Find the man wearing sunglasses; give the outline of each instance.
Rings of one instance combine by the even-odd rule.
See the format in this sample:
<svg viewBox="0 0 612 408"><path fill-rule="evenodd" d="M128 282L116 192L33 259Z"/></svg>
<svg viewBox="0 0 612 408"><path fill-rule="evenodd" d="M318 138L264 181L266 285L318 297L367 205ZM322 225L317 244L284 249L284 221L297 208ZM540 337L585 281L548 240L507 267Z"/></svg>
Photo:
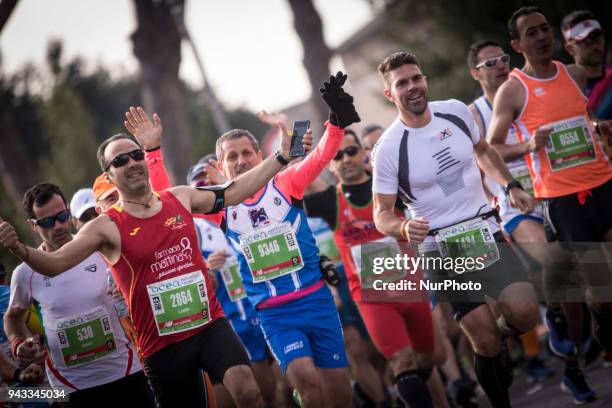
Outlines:
<svg viewBox="0 0 612 408"><path fill-rule="evenodd" d="M606 129L610 122L600 121L595 125L588 109L588 100L583 91L587 83L587 72L579 65L566 65L553 60L554 46L553 30L541 10L536 7L523 7L512 15L508 24L512 47L525 58L524 67L511 71L510 78L498 90L493 106L493 115L486 137L508 161L523 157L527 163L535 197L543 202L544 223L580 265L579 272L586 288L586 298L594 320L593 336L606 350L612 350L612 311L610 307L610 293L603 287L612 284L606 257L599 245L576 245L571 243L612 242L612 214L609 210L609 204L612 199L612 167L600 143L597 129ZM594 393L586 386L574 386L576 382L583 383L576 367L566 371L563 382L564 387L572 392L577 403L594 399ZM519 143L508 145L506 141L511 125L515 128ZM569 33L573 36L583 33L584 23ZM567 271L559 270L563 277L567 279ZM580 325L579 321L573 319L568 323ZM564 298L547 300L565 301ZM549 241L556 238L548 234Z"/></svg>
<svg viewBox="0 0 612 408"><path fill-rule="evenodd" d="M256 192L288 162L291 137L282 130L281 150L252 170L237 177L231 185L221 187L213 191L181 186L157 193L151 190L142 148L133 138L121 134L110 137L101 144L98 150L99 163L119 192L119 200L116 205L83 227L72 241L53 253L47 253L27 246L20 242L12 226L0 221L0 242L37 271L50 276L57 276L99 250L109 262L116 282L128 304L138 334L148 376L163 405L200 406L204 403L201 368L225 384L238 406L262 406L261 397L242 347L223 315L206 274L206 267L199 250L191 213L219 212L225 205L237 204Z"/></svg>
<svg viewBox="0 0 612 408"><path fill-rule="evenodd" d="M561 282L567 278L558 271L570 271L573 266L573 260L556 243L546 244L547 240L543 222L542 206L537 206L533 213L526 215L511 206L502 186L489 177L485 181L495 197L500 213L502 227L509 238L515 242L544 269L541 274L539 270L533 275L536 288L544 285L543 292L545 298ZM479 82L484 95L476 99L469 107L482 134L487 135L493 115L493 102L499 88L510 77L509 57L504 51L499 43L489 40L475 42L470 48L468 55L468 64L472 77ZM563 309L558 301L550 298L546 315L546 323L549 330L549 342L555 353L566 358L566 363L571 367L577 367L571 373L569 381L579 384L583 383L580 372L577 368L578 359L574 349L574 343L580 344L582 340L582 328L581 322L582 304L577 302L563 303ZM520 181L526 191L533 195L532 183L527 164L522 156L506 163L514 178ZM551 373L534 353L528 361L528 376L536 380L543 380L549 377ZM511 126L505 144L512 145L519 143L515 129ZM573 340L568 336L567 321L571 321ZM570 315L567 320L565 314Z"/></svg>
<svg viewBox="0 0 612 408"><path fill-rule="evenodd" d="M31 338L26 327L26 314L31 303L35 303L44 323L47 373L51 386L68 390L71 405L78 406L141 404L154 407L154 398L133 347L125 335L113 306L113 300L107 293L107 265L99 252L93 252L84 257L77 265L66 268L61 275L49 278L23 262L16 268L11 284L11 296L8 310L5 317L5 326L15 354L22 362L31 363L42 350L37 347L38 342ZM32 228L42 240L39 252L47 254L56 253L74 240L71 234L71 216L62 192L55 184L42 183L34 186L24 194L23 206Z"/></svg>
<svg viewBox="0 0 612 408"><path fill-rule="evenodd" d="M589 108L596 118L603 120L612 120L612 66L606 66L604 62L606 52L605 41L605 34L599 22L591 12L582 10L570 13L562 20L561 29L564 40L564 48L574 59L574 63L584 68L587 74L587 84L584 92L589 98ZM600 127L600 131L608 157L612 157L612 133L609 128Z"/></svg>
<svg viewBox="0 0 612 408"><path fill-rule="evenodd" d="M500 87L495 98L492 120L488 132L488 139L509 162L524 156L531 178L535 197L543 202L545 226L555 234L546 234L549 241L557 238L582 265L581 276L585 283L587 299L594 318L594 337L609 350L612 345L612 313L608 302L609 296L598 285L608 279L609 273L604 255L596 245L586 248L566 244L573 242L598 242L611 240L612 218L607 208L612 192L612 168L599 142L596 127L590 119L586 97L583 92L587 77L585 70L577 65L564 65L552 59L554 44L553 30L539 8L526 7L518 10L510 17L509 26L512 47L524 56L525 64L522 69L514 69L510 74L510 79ZM585 402L594 398L594 392L586 384L576 362L570 362L569 355L562 386L574 395L575 402ZM547 284L557 284L574 273L565 263L551 268L545 268L544 272L555 276ZM575 345L580 343L581 333L580 313L574 313L566 307L572 318L568 320L569 333ZM511 125L515 128L519 143L509 144L506 140ZM584 265L585 253L600 261L594 264ZM547 301L564 302L563 298L552 299L547 295ZM600 130L606 127L606 122L600 122ZM560 317L547 320L559 323Z"/></svg>
<svg viewBox="0 0 612 408"><path fill-rule="evenodd" d="M221 223L238 257L243 283L251 304L257 309L261 326L271 350L292 384L298 391L305 406L319 406L326 403L336 406L349 406L351 393L341 327L331 293L322 279L319 263L318 249L303 210L303 197L306 187L316 179L326 165L335 155L345 127L360 120L353 104L353 98L341 88L348 77L340 72L322 85L322 97L330 108L330 118L324 135L316 148L297 164L281 172L243 202L230 206L225 210ZM219 171L229 180L240 178L265 164L257 139L248 130L234 129L217 139L216 150ZM147 149L147 165L161 169L160 129L141 140ZM126 127L133 135L138 123L150 123L143 110L131 108L127 115ZM309 151L312 138L304 137L304 144ZM159 125L159 119L154 115L152 126Z"/></svg>

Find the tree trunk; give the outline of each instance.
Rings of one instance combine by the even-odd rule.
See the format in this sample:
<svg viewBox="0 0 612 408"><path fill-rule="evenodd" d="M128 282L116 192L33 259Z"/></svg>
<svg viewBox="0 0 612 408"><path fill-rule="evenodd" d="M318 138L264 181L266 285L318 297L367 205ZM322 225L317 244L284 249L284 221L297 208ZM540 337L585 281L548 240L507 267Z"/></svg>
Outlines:
<svg viewBox="0 0 612 408"><path fill-rule="evenodd" d="M134 47L133 51L141 66L142 82L141 98L148 113L157 112L162 120L164 128L164 155L167 160L169 173L174 184L183 180L189 166L195 162L188 119L185 88L178 75L181 58L181 38L168 6L163 2L148 0L134 0L138 27L131 37Z"/></svg>
<svg viewBox="0 0 612 408"><path fill-rule="evenodd" d="M311 118L317 123L321 123L327 119L328 113L328 109L320 96L319 89L324 81L328 79L330 75L329 66L332 55L331 51L326 44L323 35L323 27L321 19L311 0L287 0L290 6L294 17L294 28L299 37L302 44L304 53L303 58L303 63L308 74L311 90L311 102L315 109L319 117L317 118Z"/></svg>

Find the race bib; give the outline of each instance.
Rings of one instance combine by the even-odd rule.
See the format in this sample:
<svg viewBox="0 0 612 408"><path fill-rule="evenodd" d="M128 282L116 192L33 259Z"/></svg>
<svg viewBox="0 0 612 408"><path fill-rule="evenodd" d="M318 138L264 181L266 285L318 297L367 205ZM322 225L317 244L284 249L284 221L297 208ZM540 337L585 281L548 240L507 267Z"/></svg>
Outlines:
<svg viewBox="0 0 612 408"><path fill-rule="evenodd" d="M375 279L380 279L385 282L392 282L404 277L407 272L403 269L394 269L376 273L374 269L378 262L376 259L381 259L394 258L401 253L398 243L395 239L389 237L385 237L374 241L368 242L350 247L352 257L355 267L355 271L359 277L362 288L371 288Z"/></svg>
<svg viewBox="0 0 612 408"><path fill-rule="evenodd" d="M63 361L66 366L75 366L90 362L104 357L116 351L117 347L116 341L109 315L102 306L101 307L89 313L62 320L57 325L57 334Z"/></svg>
<svg viewBox="0 0 612 408"><path fill-rule="evenodd" d="M239 265L236 259L232 257L226 263L220 272L224 284L230 300L234 302L242 299L246 297L246 291L243 285L242 279L239 268Z"/></svg>
<svg viewBox="0 0 612 408"><path fill-rule="evenodd" d="M158 332L160 336L168 335L185 331L205 325L210 321L210 312L205 281L201 271L197 271L147 285L147 289Z"/></svg>
<svg viewBox="0 0 612 408"><path fill-rule="evenodd" d="M341 262L341 257L334 238L333 232L330 230L325 230L325 231L315 234L315 238L321 254L323 254L329 257L331 261L337 264Z"/></svg>
<svg viewBox="0 0 612 408"><path fill-rule="evenodd" d="M546 148L546 154L552 171L557 171L585 164L596 160L596 154L592 136L586 119L583 115L573 118L548 124L543 127L553 127Z"/></svg>
<svg viewBox="0 0 612 408"><path fill-rule="evenodd" d="M475 260L480 257L485 269L499 260L499 250L486 220L478 219L467 221L439 230L435 237L435 239L441 254L445 258L471 258ZM450 274L455 274L454 271L449 271ZM465 272L472 272L475 270L469 270Z"/></svg>
<svg viewBox="0 0 612 408"><path fill-rule="evenodd" d="M302 269L304 265L300 249L292 227L288 221L283 223L260 229L253 233L240 235L239 239L242 250L253 278L254 283L264 282L296 271Z"/></svg>

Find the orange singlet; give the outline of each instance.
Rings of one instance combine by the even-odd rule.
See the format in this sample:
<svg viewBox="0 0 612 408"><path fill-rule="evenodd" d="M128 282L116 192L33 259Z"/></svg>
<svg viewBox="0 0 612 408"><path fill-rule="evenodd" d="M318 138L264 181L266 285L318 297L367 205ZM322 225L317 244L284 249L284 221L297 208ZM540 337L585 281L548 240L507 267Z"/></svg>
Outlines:
<svg viewBox="0 0 612 408"><path fill-rule="evenodd" d="M533 183L535 198L553 198L573 194L603 185L612 177L612 168L595 133L588 116L587 107L588 100L562 63L553 61L558 71L552 78L536 79L515 68L510 74L522 84L526 93L524 108L514 123L518 130L517 135L521 142L527 141L540 127L553 127L547 147L525 155Z"/></svg>

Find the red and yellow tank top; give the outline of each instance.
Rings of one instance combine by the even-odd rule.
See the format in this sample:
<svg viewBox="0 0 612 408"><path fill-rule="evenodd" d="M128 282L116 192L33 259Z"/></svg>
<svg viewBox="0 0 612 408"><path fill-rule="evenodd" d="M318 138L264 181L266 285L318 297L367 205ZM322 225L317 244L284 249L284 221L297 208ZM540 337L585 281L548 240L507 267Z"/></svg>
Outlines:
<svg viewBox="0 0 612 408"><path fill-rule="evenodd" d="M361 281L360 272L357 263L361 262L355 258L361 256L361 244L382 240L388 238L376 229L373 217L373 203L371 200L367 205L359 207L352 204L346 199L343 191L341 185L337 185L337 205L338 211L336 219L336 227L334 231L334 235L338 249L344 265L352 297L356 301L361 301Z"/></svg>
<svg viewBox="0 0 612 408"><path fill-rule="evenodd" d="M121 239L121 255L119 261L111 267L112 274L129 306L130 315L138 333L138 342L144 357L148 357L166 346L183 340L203 330L206 325L224 314L214 294L214 290L207 276L207 268L200 252L192 215L171 192L164 191L157 193L162 205L161 211L150 218L138 218L131 215L116 205L106 212L118 227Z"/></svg>
<svg viewBox="0 0 612 408"><path fill-rule="evenodd" d="M540 127L549 127L553 129L547 146L536 152L525 155L531 177L536 198L553 198L576 193L602 185L612 177L612 168L589 119L587 109L588 100L562 63L554 61L557 71L555 77L544 79L536 79L515 68L510 75L518 80L524 87L526 94L523 110L515 122L518 137L521 142L527 141Z"/></svg>

